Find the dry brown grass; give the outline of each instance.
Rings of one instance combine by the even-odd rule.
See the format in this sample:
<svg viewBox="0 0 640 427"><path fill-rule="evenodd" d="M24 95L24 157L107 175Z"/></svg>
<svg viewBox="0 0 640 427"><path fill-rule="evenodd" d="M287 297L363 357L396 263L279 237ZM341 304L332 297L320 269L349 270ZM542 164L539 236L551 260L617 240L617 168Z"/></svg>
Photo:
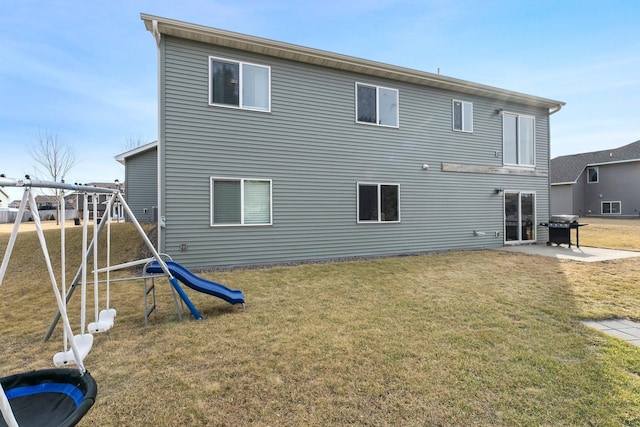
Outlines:
<svg viewBox="0 0 640 427"><path fill-rule="evenodd" d="M624 219L587 217L581 218L580 222L588 224L580 229L580 241L582 245L603 248L640 251L640 219Z"/></svg>
<svg viewBox="0 0 640 427"><path fill-rule="evenodd" d="M594 319L603 319L624 317L640 321L640 257L596 263L562 263L563 273L570 279L574 297L583 317ZM581 222L590 224L580 229L580 237L581 245L596 247L640 251L640 219L586 218L582 218Z"/></svg>
<svg viewBox="0 0 640 427"><path fill-rule="evenodd" d="M636 425L640 424L640 349L581 326L580 318L622 315L640 319L640 295L633 291L638 259L603 263L580 263L499 251L474 251L388 259L212 273L204 275L246 293L247 312L206 295L186 291L206 319L177 321L170 290L164 280L158 287L158 310L147 327L143 326L141 282L114 283L111 295L118 312L114 329L98 337L85 363L99 384L98 401L83 420L83 425L119 426L124 425L289 425L461 425ZM60 329L48 343L40 341L56 308L31 234L26 233L20 240L0 300L0 324L4 345L0 350L3 374L51 366L51 356L62 347ZM114 230L120 245L131 249L116 251L122 262L136 257L130 226L122 224ZM78 326L77 297L71 320ZM614 295L621 282L628 284L619 296ZM580 236L587 246L589 225ZM6 236L0 236L0 249L6 246Z"/></svg>

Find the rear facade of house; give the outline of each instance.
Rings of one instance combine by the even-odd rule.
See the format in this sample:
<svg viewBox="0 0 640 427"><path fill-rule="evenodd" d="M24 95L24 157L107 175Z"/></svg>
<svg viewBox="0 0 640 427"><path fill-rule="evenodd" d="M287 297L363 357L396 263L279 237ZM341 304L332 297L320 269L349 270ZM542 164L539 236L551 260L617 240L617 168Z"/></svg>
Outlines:
<svg viewBox="0 0 640 427"><path fill-rule="evenodd" d="M637 184L640 179L640 140L635 142L613 149L562 156L552 159L550 172L551 180L551 214L573 214L581 216L592 216L630 218L636 218L640 216L640 188Z"/></svg>
<svg viewBox="0 0 640 427"><path fill-rule="evenodd" d="M535 225L549 217L549 115L559 109L563 103L450 78L142 14L146 26L158 42L159 76L158 204L161 227L160 249L191 268L253 265L480 248L497 248L506 244L529 243L547 240L546 229Z"/></svg>

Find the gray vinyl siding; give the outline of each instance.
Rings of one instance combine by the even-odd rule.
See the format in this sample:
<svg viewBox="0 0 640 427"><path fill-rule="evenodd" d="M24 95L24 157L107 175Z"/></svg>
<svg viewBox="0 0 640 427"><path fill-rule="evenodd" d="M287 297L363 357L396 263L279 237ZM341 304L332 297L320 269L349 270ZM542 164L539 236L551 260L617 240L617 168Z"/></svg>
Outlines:
<svg viewBox="0 0 640 427"><path fill-rule="evenodd" d="M163 251L191 268L263 264L360 256L377 256L457 249L502 247L504 222L503 197L495 189L536 192L538 223L549 218L548 171L548 116L545 108L535 108L330 69L164 36L161 47L160 142L163 170L163 213L166 222ZM208 61L209 55L271 66L271 113L267 113L209 106L208 101ZM210 177L271 179L273 183L273 226L210 227L210 183ZM502 119L497 109L536 116L536 169L542 176L516 176L502 174L443 172L442 162L502 167ZM399 129L355 124L355 82L399 89ZM357 224L357 182L400 184L400 223ZM452 131L452 99L473 102L474 130L473 134ZM546 241L546 229L538 227L538 241ZM187 251L180 251L181 244L187 244Z"/></svg>
<svg viewBox="0 0 640 427"><path fill-rule="evenodd" d="M611 216L618 216L637 217L640 213L640 186L632 184L638 182L638 177L640 177L640 162L629 162L627 163L617 163L598 165L598 172L599 178L597 183L587 183L586 171L579 177L579 181L582 180L582 184L579 188L584 188L584 195L583 197L586 215L602 215L601 202L621 202L621 214Z"/></svg>
<svg viewBox="0 0 640 427"><path fill-rule="evenodd" d="M155 148L133 156L126 159L125 176L125 197L130 208L138 221L142 223L150 223L154 222L154 209L158 207L157 198L158 171L157 151Z"/></svg>
<svg viewBox="0 0 640 427"><path fill-rule="evenodd" d="M551 196L551 214L554 215L566 215L564 214L578 215L578 209L574 207L572 192L572 184L567 184L565 185L559 185L551 186L550 192Z"/></svg>

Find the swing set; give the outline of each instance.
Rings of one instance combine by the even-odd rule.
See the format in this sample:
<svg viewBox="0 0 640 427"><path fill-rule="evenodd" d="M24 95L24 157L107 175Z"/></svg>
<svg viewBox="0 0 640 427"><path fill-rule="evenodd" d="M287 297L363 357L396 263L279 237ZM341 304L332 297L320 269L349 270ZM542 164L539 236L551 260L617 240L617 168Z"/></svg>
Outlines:
<svg viewBox="0 0 640 427"><path fill-rule="evenodd" d="M169 278L180 318L181 312L175 295L175 291L187 305L196 319L202 318L173 276L162 255L156 250L119 191L114 189L27 179L21 181L1 176L0 187L23 187L24 191L16 220L0 268L0 287L3 282L20 227L20 222L28 206L31 212L56 301L58 312L45 336L45 341L49 338L59 320L63 322L63 349L52 357L55 368L19 373L0 379L0 411L5 425L12 427L23 425L44 425L71 426L77 424L93 405L97 392L97 385L85 367L84 360L91 350L94 333L106 332L115 324L116 310L110 307L110 271L153 262L159 275ZM112 212L115 203L123 208L153 256L147 259L110 267L111 231ZM49 254L33 191L34 187L60 190L61 209L60 214L61 245L60 280L56 278ZM82 261L70 286L66 282L66 250L64 195L65 190L83 194L82 243ZM78 285L81 293L80 333L74 335L67 312L67 303ZM87 288L88 264L92 256L93 264L94 321L86 325ZM98 241L104 227L107 227L106 250L106 267L98 269ZM98 273L106 273L105 308L100 310ZM98 197L101 193L108 195L105 213L98 222ZM89 196L92 196L93 234L89 243ZM155 288L146 286L147 275L145 281L145 321L155 306L148 310L146 295ZM64 368L76 364L77 369Z"/></svg>

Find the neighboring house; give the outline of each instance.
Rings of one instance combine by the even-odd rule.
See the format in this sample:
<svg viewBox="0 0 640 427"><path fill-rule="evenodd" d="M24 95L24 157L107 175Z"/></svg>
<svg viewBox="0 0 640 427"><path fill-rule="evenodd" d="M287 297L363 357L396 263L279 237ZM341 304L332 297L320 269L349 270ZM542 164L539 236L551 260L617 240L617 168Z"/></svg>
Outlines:
<svg viewBox="0 0 640 427"><path fill-rule="evenodd" d="M0 190L0 208L4 208L8 207L9 201L9 196L1 187Z"/></svg>
<svg viewBox="0 0 640 427"><path fill-rule="evenodd" d="M143 21L157 41L159 58L158 206L160 227L159 249L191 268L266 264L372 256L395 255L457 249L496 248L507 244L547 242L547 229L536 224L549 218L549 117L565 104L557 101L401 67L143 14Z"/></svg>
<svg viewBox="0 0 640 427"><path fill-rule="evenodd" d="M67 208L78 212L78 217L82 218L84 214L84 202L85 192L74 192L65 196L65 201ZM93 198L97 196L97 204L96 208L98 218L102 218L105 212L107 201L110 195L106 194L86 194L89 211L89 218L93 220ZM124 194L124 184L115 179L115 182L94 182L83 184L81 185L114 189L118 189ZM123 214L120 210L121 206L113 206L112 215L115 218L124 218Z"/></svg>
<svg viewBox="0 0 640 427"><path fill-rule="evenodd" d="M150 223L157 222L158 178L158 167L157 140L118 155L114 158L125 166L126 198L127 203L138 221L142 223Z"/></svg>
<svg viewBox="0 0 640 427"><path fill-rule="evenodd" d="M57 197L54 195L35 195L35 201L39 210L57 210Z"/></svg>
<svg viewBox="0 0 640 427"><path fill-rule="evenodd" d="M640 216L640 151L640 140L619 148L557 157L551 160L550 170L551 176L551 214L573 214L583 216L603 216L636 217Z"/></svg>

